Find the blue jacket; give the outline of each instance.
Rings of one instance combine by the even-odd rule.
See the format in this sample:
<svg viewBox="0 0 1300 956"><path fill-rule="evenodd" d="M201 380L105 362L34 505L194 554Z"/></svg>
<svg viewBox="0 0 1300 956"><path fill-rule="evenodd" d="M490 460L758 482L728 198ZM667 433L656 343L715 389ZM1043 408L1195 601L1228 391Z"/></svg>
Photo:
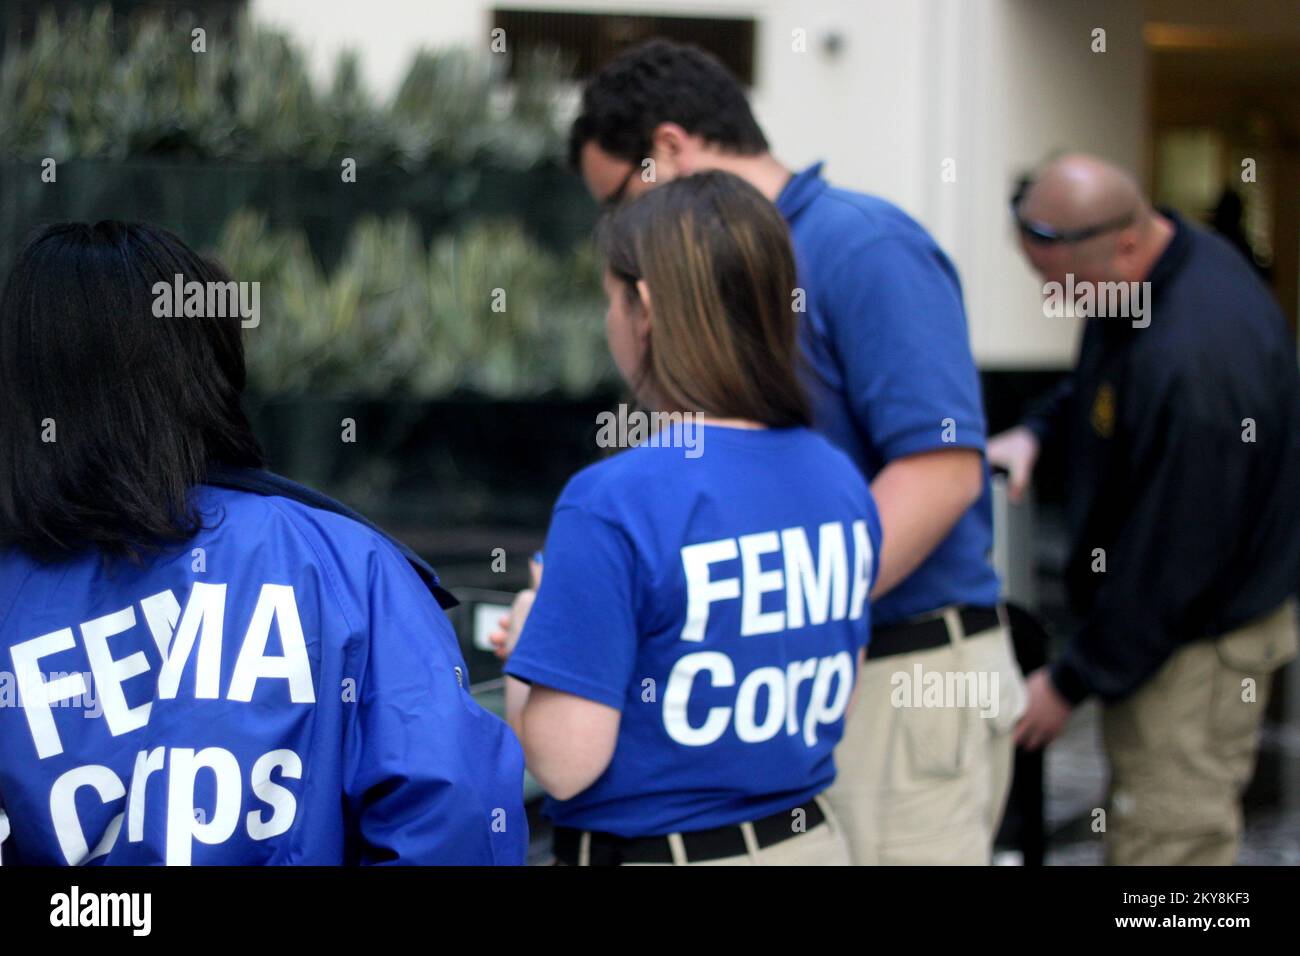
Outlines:
<svg viewBox="0 0 1300 956"><path fill-rule="evenodd" d="M12 822L12 837L4 845L4 864L343 864L348 863L521 864L528 844L521 748L510 730L471 699L467 669L441 603L454 604L429 567L343 507L265 472L218 473L194 494L205 527L187 543L137 564L87 554L45 565L13 550L0 552L0 802Z"/></svg>

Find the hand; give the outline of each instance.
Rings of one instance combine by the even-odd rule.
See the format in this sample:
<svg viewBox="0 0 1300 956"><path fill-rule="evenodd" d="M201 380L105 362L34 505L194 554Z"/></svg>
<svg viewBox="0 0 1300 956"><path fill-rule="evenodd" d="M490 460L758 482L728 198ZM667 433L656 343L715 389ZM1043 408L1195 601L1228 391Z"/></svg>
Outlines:
<svg viewBox="0 0 1300 956"><path fill-rule="evenodd" d="M502 615L498 622L498 629L489 635L489 640L494 647L494 652L500 660L505 661L514 650L524 625L533 605L537 589L541 584L542 564L535 559L530 559L530 576L532 587L521 591L516 595L509 614Z"/></svg>
<svg viewBox="0 0 1300 956"><path fill-rule="evenodd" d="M1066 725L1072 712L1072 706L1059 693L1052 682L1048 669L1044 667L1033 672L1027 679L1028 704L1015 729L1014 740L1017 745L1029 750L1036 750L1049 744L1059 735Z"/></svg>
<svg viewBox="0 0 1300 956"><path fill-rule="evenodd" d="M1017 426L990 438L987 444L986 455L990 465L1005 467L1009 471L1008 492L1010 501L1015 503L1021 500L1032 479L1033 472L1040 450L1039 438L1026 426Z"/></svg>

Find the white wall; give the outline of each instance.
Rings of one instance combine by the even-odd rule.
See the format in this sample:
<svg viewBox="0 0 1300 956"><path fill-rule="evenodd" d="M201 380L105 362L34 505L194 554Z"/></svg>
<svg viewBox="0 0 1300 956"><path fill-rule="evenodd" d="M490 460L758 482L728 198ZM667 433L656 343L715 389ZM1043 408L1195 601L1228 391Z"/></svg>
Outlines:
<svg viewBox="0 0 1300 956"><path fill-rule="evenodd" d="M485 0L303 0L250 0L249 5L254 20L287 31L308 51L315 76L323 82L331 75L333 62L341 50L352 49L361 52L361 72L373 89L385 95L394 92L417 49L482 44L484 48L492 3Z"/></svg>
<svg viewBox="0 0 1300 956"><path fill-rule="evenodd" d="M1037 281L1025 266L1014 243L1007 202L1014 178L1049 152L1075 148L1095 153L1142 174L1146 123L1146 57L1141 38L1142 6L1129 0L1090 0L1088 4L1021 0L980 3L980 15L970 17L966 54L972 58L973 83L947 85L964 100L960 110L965 119L961 139L974 167L973 181L955 201L962 214L959 223L946 223L938 232L956 255L966 281L976 353L984 366L1058 366L1073 357L1077 323L1043 318ZM1107 52L1091 52L1091 30L1106 29ZM943 0L943 6L955 5L959 0Z"/></svg>
<svg viewBox="0 0 1300 956"><path fill-rule="evenodd" d="M796 168L821 157L833 182L889 197L927 225L953 257L963 275L975 354L982 367L1065 367L1072 359L1076 335L1074 322L1043 318L1036 282L1015 251L1005 200L1015 176L1053 149L1090 149L1138 170L1143 154L1146 93L1141 4L1130 0L1090 0L1086 3L1027 0L570 0L510 0L502 6L600 12L753 16L758 22L754 107L779 157ZM325 78L338 51L349 46L361 50L365 76L380 93L392 92L416 49L457 44L487 46L491 0L252 0L253 16L290 31L309 49L317 75ZM1091 29L1107 29L1107 53L1091 53ZM832 30L844 39L839 55L827 55L821 41ZM796 53L791 40L796 29L806 30L808 50ZM942 182L943 161L956 162L956 182Z"/></svg>

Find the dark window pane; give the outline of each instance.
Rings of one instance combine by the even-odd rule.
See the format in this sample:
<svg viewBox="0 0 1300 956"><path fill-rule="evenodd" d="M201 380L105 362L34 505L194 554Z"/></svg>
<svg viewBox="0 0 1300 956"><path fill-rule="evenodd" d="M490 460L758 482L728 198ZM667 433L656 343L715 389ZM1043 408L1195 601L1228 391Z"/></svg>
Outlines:
<svg viewBox="0 0 1300 956"><path fill-rule="evenodd" d="M756 26L754 19L623 15L499 9L493 11L493 28L504 28L511 57L511 76L517 63L531 52L546 49L558 49L573 66L574 78L585 80L621 51L653 37L661 37L700 46L720 59L742 84L752 87L754 80L754 45Z"/></svg>

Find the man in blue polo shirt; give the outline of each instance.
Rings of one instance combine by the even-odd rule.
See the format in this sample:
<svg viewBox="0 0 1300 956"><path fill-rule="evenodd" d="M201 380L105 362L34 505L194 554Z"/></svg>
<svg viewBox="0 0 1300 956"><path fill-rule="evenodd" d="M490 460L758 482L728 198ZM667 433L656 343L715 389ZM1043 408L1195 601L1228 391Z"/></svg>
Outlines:
<svg viewBox="0 0 1300 956"><path fill-rule="evenodd" d="M885 532L874 599L875 626L855 708L836 758L840 776L828 795L849 835L856 863L987 863L1009 784L1013 747L1009 732L1024 705L1024 686L997 603L1000 585L989 561L992 536L988 476L983 456L985 428L978 377L971 356L959 281L953 265L922 227L885 200L834 188L821 178L821 164L794 174L773 156L738 83L715 58L695 48L656 39L621 54L588 83L570 138L570 161L599 203L612 206L673 178L715 168L741 176L776 203L790 226L803 287L790 291L799 311L816 427L851 456L871 482Z"/></svg>

